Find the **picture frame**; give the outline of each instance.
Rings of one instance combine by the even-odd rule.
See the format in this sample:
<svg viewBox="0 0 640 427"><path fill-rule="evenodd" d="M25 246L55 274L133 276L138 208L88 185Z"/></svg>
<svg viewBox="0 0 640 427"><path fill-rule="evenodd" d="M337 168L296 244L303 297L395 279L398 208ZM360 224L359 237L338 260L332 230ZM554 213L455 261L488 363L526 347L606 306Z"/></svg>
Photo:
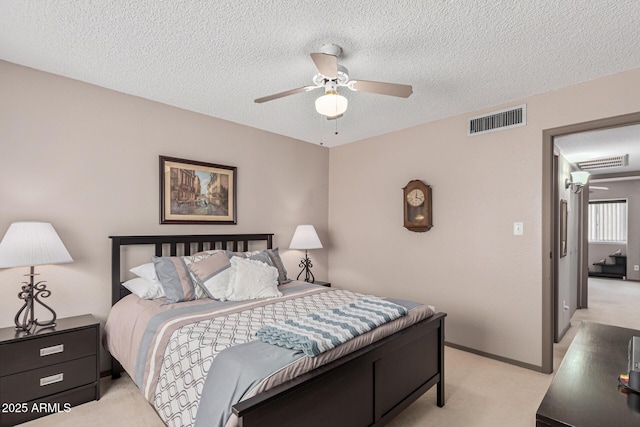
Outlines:
<svg viewBox="0 0 640 427"><path fill-rule="evenodd" d="M160 176L160 224L237 224L237 167L216 164L164 156L159 156Z"/></svg>
<svg viewBox="0 0 640 427"><path fill-rule="evenodd" d="M567 242L568 236L567 238L568 207L567 200L561 199L560 202L560 258L567 256Z"/></svg>

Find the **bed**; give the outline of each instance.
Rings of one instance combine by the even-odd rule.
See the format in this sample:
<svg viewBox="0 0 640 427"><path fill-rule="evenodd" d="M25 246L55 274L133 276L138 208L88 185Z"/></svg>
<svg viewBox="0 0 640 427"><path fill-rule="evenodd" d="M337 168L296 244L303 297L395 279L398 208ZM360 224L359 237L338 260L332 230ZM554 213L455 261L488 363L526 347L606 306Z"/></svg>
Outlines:
<svg viewBox="0 0 640 427"><path fill-rule="evenodd" d="M442 407L445 403L444 372L444 313L425 313L425 308L416 303L406 315L360 336L317 357L296 356L289 362L293 350L253 341L224 349L212 359L209 355L202 359L207 361L209 374L220 372L230 375L232 370L222 360L232 360L238 364L248 354L263 355L263 347L241 347L256 345L279 349L286 361L272 369L274 373L262 378L215 381L211 380L194 386L203 399L231 392L229 408L219 425L244 427L340 425L351 426L384 425L432 387L436 386L436 405ZM237 304L203 299L169 305L141 300L121 285L124 275L123 259L129 246L150 246L154 256L175 257L215 250L225 250L239 253L257 249L273 249L273 234L235 234L220 235L112 236L112 311L107 322L103 342L112 355L112 378L118 378L123 370L122 361L133 379L142 378L137 384L167 425L197 425L212 424L205 414L215 406L209 399L205 405L199 401L197 407L181 390L168 399L180 410L164 407L150 389L175 389L162 374L156 376L153 372L162 370L171 373L172 368L167 360L172 344L166 344L166 350L158 349L158 361L140 365L140 355L122 355L124 344L115 352L115 339L137 346L144 333L111 326L112 319L137 310L145 311L156 310L166 316L183 316L163 323L184 325L192 318L198 320L180 328L186 329L185 335L196 336L203 323L210 328L219 318L203 320L202 313L215 310L228 311ZM294 281L278 287L284 296L268 300L245 302L242 313L265 312L265 303L270 307L319 300L310 305L332 304L354 298L350 291L328 288ZM250 382L250 392L237 392L226 384ZM251 361L237 368L244 374L265 361ZM138 318L126 323L139 324L144 316L156 319L158 314L134 314ZM194 359L193 353L184 353L183 359ZM180 344L176 344L175 354L180 355ZM409 306L411 302L397 302Z"/></svg>

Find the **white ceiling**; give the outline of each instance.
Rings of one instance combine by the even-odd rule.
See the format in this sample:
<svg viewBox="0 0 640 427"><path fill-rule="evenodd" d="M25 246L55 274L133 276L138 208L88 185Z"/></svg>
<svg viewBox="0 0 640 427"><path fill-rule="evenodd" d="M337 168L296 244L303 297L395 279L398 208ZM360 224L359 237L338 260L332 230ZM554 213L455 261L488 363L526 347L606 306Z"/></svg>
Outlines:
<svg viewBox="0 0 640 427"><path fill-rule="evenodd" d="M614 168L596 169L588 171L593 175L598 175L624 173L636 172L640 171L640 124L576 133L554 138L554 143L559 149L564 157L575 166L579 162L616 156L628 155L628 165Z"/></svg>
<svg viewBox="0 0 640 427"><path fill-rule="evenodd" d="M0 5L0 59L98 85L107 88L314 143L334 146L507 102L584 81L640 67L640 8L637 0L515 1L511 0L333 1L313 1L257 0L253 1L85 0L1 0ZM341 90L349 101L349 109L341 120L328 122L315 112L314 101L320 91L306 92L262 104L253 103L255 98L308 85L316 71L309 55L328 42L344 47L340 63L349 69L351 78L411 84L415 93L407 99Z"/></svg>

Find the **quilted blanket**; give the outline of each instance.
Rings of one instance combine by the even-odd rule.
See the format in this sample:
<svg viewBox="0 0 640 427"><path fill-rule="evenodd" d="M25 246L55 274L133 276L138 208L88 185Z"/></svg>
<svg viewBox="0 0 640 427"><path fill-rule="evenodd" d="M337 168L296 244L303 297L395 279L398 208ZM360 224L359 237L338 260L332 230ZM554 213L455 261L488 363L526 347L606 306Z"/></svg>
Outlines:
<svg viewBox="0 0 640 427"><path fill-rule="evenodd" d="M287 320L277 324L263 327L255 334L259 339L267 343L295 350L301 350L308 356L313 357L348 341L385 323L389 322L407 314L408 310L402 306L377 297L367 296L337 307L317 312L301 317Z"/></svg>

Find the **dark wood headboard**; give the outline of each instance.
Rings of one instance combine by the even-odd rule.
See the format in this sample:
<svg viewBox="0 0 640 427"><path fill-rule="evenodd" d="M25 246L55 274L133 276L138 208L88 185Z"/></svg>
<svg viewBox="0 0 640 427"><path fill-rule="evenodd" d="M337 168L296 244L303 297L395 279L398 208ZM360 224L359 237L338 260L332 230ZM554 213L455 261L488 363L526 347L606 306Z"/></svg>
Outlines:
<svg viewBox="0 0 640 427"><path fill-rule="evenodd" d="M167 235L145 236L109 236L112 241L112 305L131 292L121 285L121 247L129 245L155 245L155 256L175 256L179 254L187 256L204 250L219 249L235 251L249 251L249 242L266 242L266 249L272 249L273 243L273 234L223 234L221 235Z"/></svg>

